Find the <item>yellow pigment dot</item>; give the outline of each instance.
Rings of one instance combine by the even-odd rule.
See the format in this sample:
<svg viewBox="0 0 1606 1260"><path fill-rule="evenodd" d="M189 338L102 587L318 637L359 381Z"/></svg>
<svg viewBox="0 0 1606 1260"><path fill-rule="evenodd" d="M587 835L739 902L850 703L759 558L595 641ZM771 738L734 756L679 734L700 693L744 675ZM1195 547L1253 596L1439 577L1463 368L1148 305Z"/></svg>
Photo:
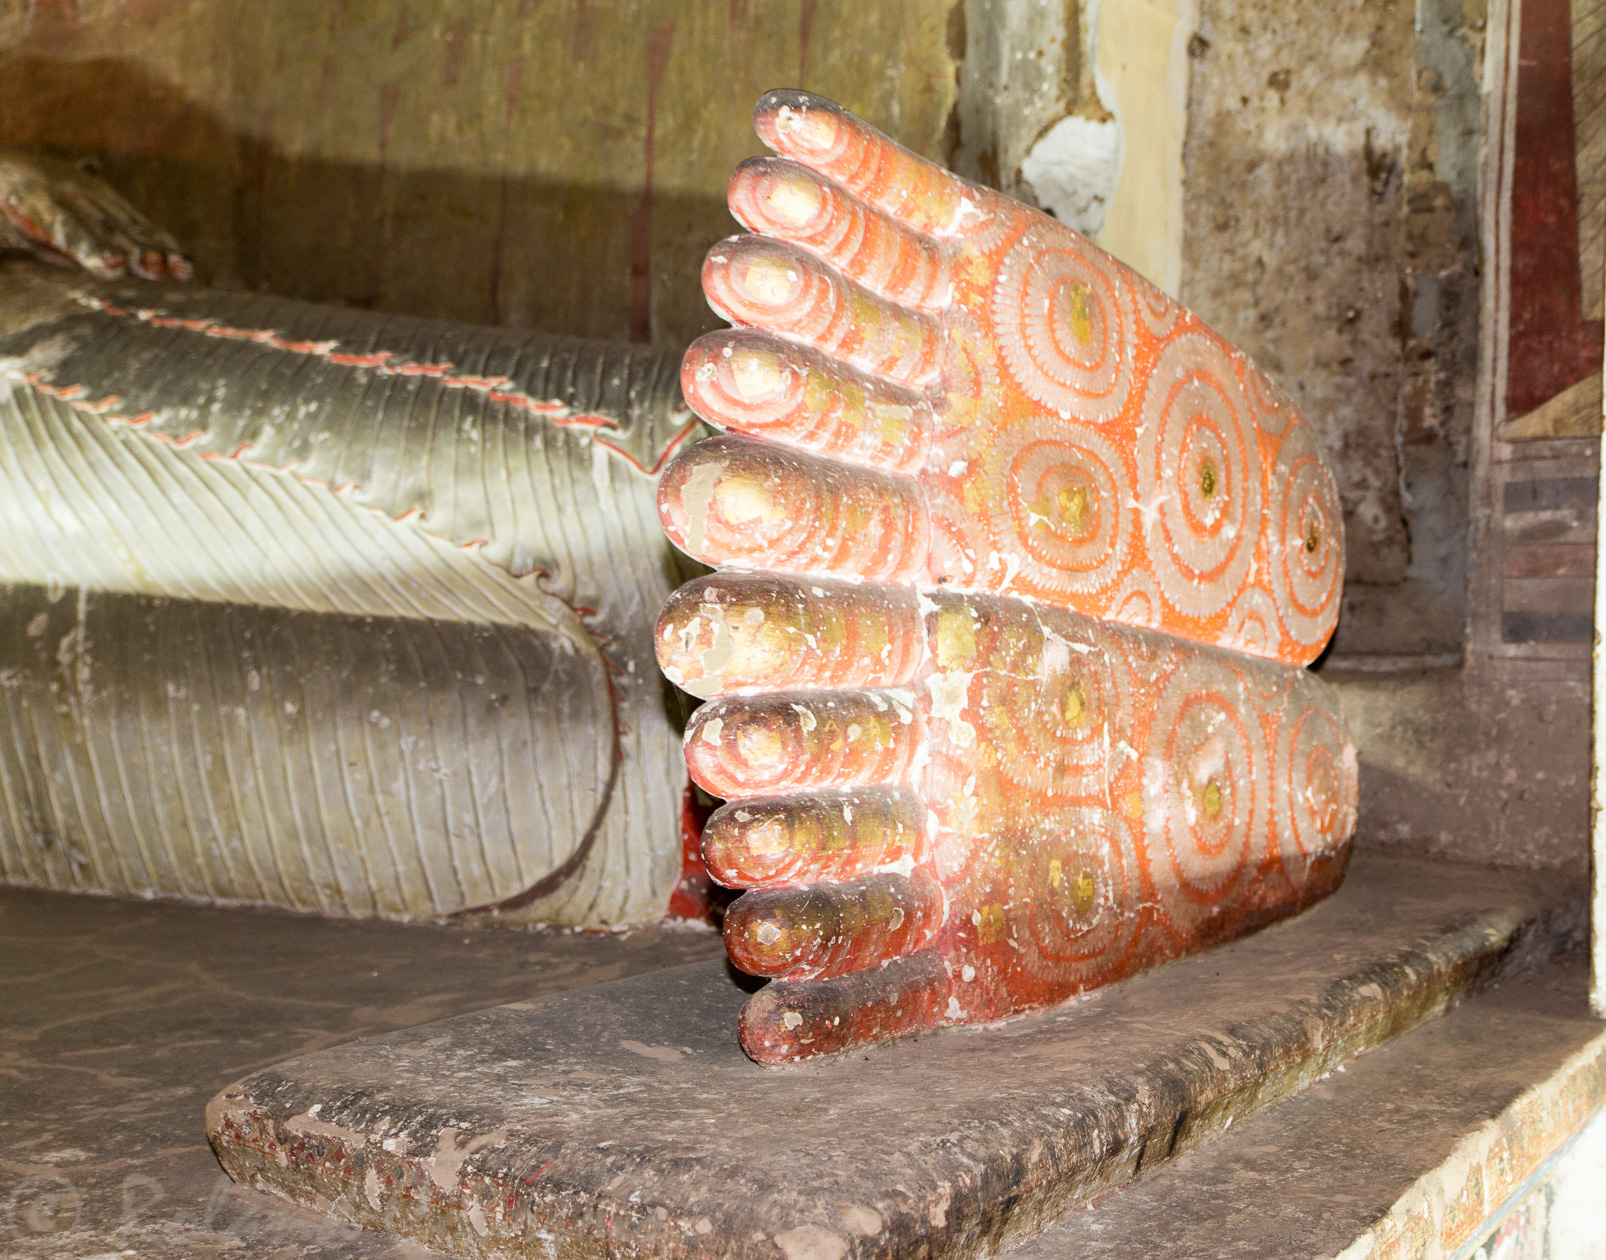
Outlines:
<svg viewBox="0 0 1606 1260"><path fill-rule="evenodd" d="M1091 871L1084 869L1077 874L1073 902L1078 915L1085 915L1093 908L1096 891L1096 883Z"/></svg>
<svg viewBox="0 0 1606 1260"><path fill-rule="evenodd" d="M1085 692L1082 685L1079 681L1067 689L1063 711L1066 722L1075 728L1085 724L1087 706Z"/></svg>
<svg viewBox="0 0 1606 1260"><path fill-rule="evenodd" d="M1072 536L1078 536L1085 532L1088 503L1088 495L1082 488L1079 487L1061 491L1057 495L1060 518Z"/></svg>
<svg viewBox="0 0 1606 1260"><path fill-rule="evenodd" d="M1050 883L1053 888L1058 888L1062 882L1063 874L1061 862L1057 859L1051 859L1049 866L1049 875Z"/></svg>
<svg viewBox="0 0 1606 1260"><path fill-rule="evenodd" d="M1321 540L1320 534L1316 526L1312 523L1304 539L1304 547L1307 552L1313 554L1318 550Z"/></svg>
<svg viewBox="0 0 1606 1260"><path fill-rule="evenodd" d="M1070 286L1068 297L1070 330L1073 336L1079 344L1086 346L1091 343L1093 334L1091 299L1090 289L1085 283L1078 281Z"/></svg>
<svg viewBox="0 0 1606 1260"><path fill-rule="evenodd" d="M963 608L945 607L938 614L936 631L938 666L945 670L969 664L976 654L975 626L968 611Z"/></svg>
<svg viewBox="0 0 1606 1260"><path fill-rule="evenodd" d="M1217 487L1217 472L1212 462L1206 461L1202 466L1200 481L1201 490L1205 497L1212 497Z"/></svg>
<svg viewBox="0 0 1606 1260"><path fill-rule="evenodd" d="M1202 802L1204 810L1210 819L1214 820L1220 813L1222 806L1222 792L1218 783L1214 780L1210 780L1206 785L1202 794Z"/></svg>

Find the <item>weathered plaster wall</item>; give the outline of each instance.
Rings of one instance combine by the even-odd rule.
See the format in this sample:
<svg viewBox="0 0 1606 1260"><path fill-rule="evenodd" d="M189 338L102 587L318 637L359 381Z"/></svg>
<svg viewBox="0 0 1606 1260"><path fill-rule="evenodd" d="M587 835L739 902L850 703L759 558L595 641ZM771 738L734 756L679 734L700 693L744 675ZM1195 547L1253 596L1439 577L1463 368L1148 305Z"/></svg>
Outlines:
<svg viewBox="0 0 1606 1260"><path fill-rule="evenodd" d="M1197 0L966 0L956 11L954 47L961 53L958 100L948 138L948 157L955 170L1055 214L1174 295L1181 283L1183 226L1183 142L1188 123L1189 43L1197 21Z"/></svg>
<svg viewBox="0 0 1606 1260"><path fill-rule="evenodd" d="M255 0L247 5L191 0L0 0L0 140L98 155L110 179L193 248L204 280L287 295L513 327L679 345L713 324L697 282L707 246L736 228L722 207L729 169L760 149L748 123L753 101L772 86L804 86L840 100L920 151L938 157L954 97L948 0Z"/></svg>
<svg viewBox="0 0 1606 1260"><path fill-rule="evenodd" d="M1410 562L1395 437L1402 362L1400 342L1404 208L1403 176L1412 105L1414 9L1408 0L1325 7L1319 13L1261 0L1206 0L1195 42L1188 142L1183 300L1237 343L1290 392L1323 431L1336 463L1345 506L1349 582L1393 585L1403 580Z"/></svg>

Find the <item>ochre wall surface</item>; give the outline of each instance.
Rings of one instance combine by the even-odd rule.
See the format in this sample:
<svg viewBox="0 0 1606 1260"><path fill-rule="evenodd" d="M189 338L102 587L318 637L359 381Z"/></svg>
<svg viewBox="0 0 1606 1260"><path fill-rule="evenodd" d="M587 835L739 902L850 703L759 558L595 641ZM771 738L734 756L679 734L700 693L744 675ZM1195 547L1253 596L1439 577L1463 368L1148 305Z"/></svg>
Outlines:
<svg viewBox="0 0 1606 1260"><path fill-rule="evenodd" d="M716 324L698 289L702 254L735 227L722 205L730 168L761 149L749 126L753 102L767 88L800 85L835 98L924 154L938 156L954 98L955 67L948 50L949 0L212 0L0 0L0 144L36 145L99 158L105 176L194 250L202 279L214 284L479 323L675 345Z"/></svg>

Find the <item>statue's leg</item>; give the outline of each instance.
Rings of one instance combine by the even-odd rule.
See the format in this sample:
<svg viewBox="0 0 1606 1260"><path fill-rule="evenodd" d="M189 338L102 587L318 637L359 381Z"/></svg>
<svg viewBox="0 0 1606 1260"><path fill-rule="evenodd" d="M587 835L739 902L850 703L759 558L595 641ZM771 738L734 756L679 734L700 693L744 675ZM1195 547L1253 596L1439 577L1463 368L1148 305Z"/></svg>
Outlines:
<svg viewBox="0 0 1606 1260"><path fill-rule="evenodd" d="M10 587L0 693L0 870L8 881L248 900L359 914L437 915L492 907L517 918L605 926L660 917L680 874L683 773L678 730L652 661L651 618L679 576L653 509L656 471L693 422L680 401L673 356L605 344L497 332L172 286L98 283L16 263L0 280L0 578Z"/></svg>
<svg viewBox="0 0 1606 1260"><path fill-rule="evenodd" d="M682 383L695 409L729 432L690 449L665 472L660 509L672 539L722 572L679 591L660 620L659 657L671 679L714 702L697 713L686 743L693 779L729 802L709 823L703 846L711 872L745 892L725 916L726 943L739 967L776 978L745 1010L742 1043L762 1062L804 1057L938 1024L988 1021L1039 1007L1290 914L1332 890L1342 875L1355 816L1356 762L1334 695L1299 666L1319 654L1337 617L1343 546L1336 491L1310 424L1242 356L1178 305L1063 225L918 159L831 103L802 93L772 93L758 106L758 131L782 157L745 163L731 183L732 212L755 233L717 244L704 265L704 290L738 330L708 336L687 352Z"/></svg>

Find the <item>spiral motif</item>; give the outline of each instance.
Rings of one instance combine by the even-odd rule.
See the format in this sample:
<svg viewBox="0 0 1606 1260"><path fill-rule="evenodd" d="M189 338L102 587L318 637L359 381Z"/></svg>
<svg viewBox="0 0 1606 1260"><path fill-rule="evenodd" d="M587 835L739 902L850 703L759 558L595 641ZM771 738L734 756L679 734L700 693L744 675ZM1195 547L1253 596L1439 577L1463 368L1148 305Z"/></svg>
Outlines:
<svg viewBox="0 0 1606 1260"><path fill-rule="evenodd" d="M1313 431L1308 424L1295 423L1284 438L1271 476L1270 541L1272 591L1284 627L1296 643L1318 650L1330 635L1338 615L1343 573L1342 520L1335 483L1319 454Z"/></svg>
<svg viewBox="0 0 1606 1260"><path fill-rule="evenodd" d="M993 254L1000 246L1020 233L1030 223L1030 217L1019 203L999 194L985 190L971 189L967 198L972 203L953 235L938 234L938 238L946 245L955 257L954 272L962 271L966 263L982 256Z"/></svg>
<svg viewBox="0 0 1606 1260"><path fill-rule="evenodd" d="M1141 921L1141 883L1129 828L1122 820L1099 806L1061 810L1038 825L1024 844L1034 896L1028 909L1030 933L1040 964L1068 992L1117 978L1128 970L1122 966L1138 938Z"/></svg>
<svg viewBox="0 0 1606 1260"><path fill-rule="evenodd" d="M928 474L921 482L929 521L927 576L933 584L972 585L976 572L976 564L973 519L963 506L961 484L958 479Z"/></svg>
<svg viewBox="0 0 1606 1260"><path fill-rule="evenodd" d="M1233 602L1221 640L1222 646L1262 658L1277 658L1282 636L1275 600L1260 587L1247 587Z"/></svg>
<svg viewBox="0 0 1606 1260"><path fill-rule="evenodd" d="M1134 292L1135 307L1144 326L1156 340L1162 340L1169 336L1187 315L1185 309L1156 286L1137 273L1131 273L1129 280Z"/></svg>
<svg viewBox="0 0 1606 1260"><path fill-rule="evenodd" d="M1144 766L1144 843L1158 904L1174 929L1186 937L1216 914L1226 913L1237 890L1255 877L1267 827L1268 759L1263 735L1237 673L1224 657L1194 651L1182 656L1161 692L1148 733Z"/></svg>
<svg viewBox="0 0 1606 1260"><path fill-rule="evenodd" d="M1133 532L1129 496L1123 494L1124 468L1114 445L1092 430L1080 425L1065 425L1060 436L1030 442L1012 455L1006 468L1006 511L995 520L995 545L1021 557L1020 585L1039 598L1064 605L1073 596L1089 594L1109 586L1124 568Z"/></svg>
<svg viewBox="0 0 1606 1260"><path fill-rule="evenodd" d="M1146 568L1134 568L1125 578L1111 600L1106 616L1110 620L1141 629L1158 629L1164 618L1163 598L1158 583Z"/></svg>
<svg viewBox="0 0 1606 1260"><path fill-rule="evenodd" d="M1222 610L1245 585L1262 523L1262 489L1258 445L1233 366L1218 343L1201 333L1183 333L1164 347L1144 393L1138 448L1139 497L1151 565L1166 600L1182 614L1205 618Z"/></svg>
<svg viewBox="0 0 1606 1260"><path fill-rule="evenodd" d="M993 297L994 324L1002 331L1002 351L1009 370L1026 394L1063 417L1104 424L1120 415L1133 385L1135 344L1134 314L1126 283L1116 265L1073 233L1029 230L1006 255Z"/></svg>
<svg viewBox="0 0 1606 1260"><path fill-rule="evenodd" d="M1292 884L1300 885L1310 864L1336 853L1353 829L1357 809L1355 754L1336 707L1321 706L1298 694L1309 687L1296 687L1284 710L1277 736L1273 774L1274 795L1281 817L1275 831L1279 856Z"/></svg>
<svg viewBox="0 0 1606 1260"><path fill-rule="evenodd" d="M1286 429L1291 418L1298 414L1292 402L1262 373L1253 364L1245 363L1245 388L1256 423L1261 432L1271 436L1281 435Z"/></svg>

